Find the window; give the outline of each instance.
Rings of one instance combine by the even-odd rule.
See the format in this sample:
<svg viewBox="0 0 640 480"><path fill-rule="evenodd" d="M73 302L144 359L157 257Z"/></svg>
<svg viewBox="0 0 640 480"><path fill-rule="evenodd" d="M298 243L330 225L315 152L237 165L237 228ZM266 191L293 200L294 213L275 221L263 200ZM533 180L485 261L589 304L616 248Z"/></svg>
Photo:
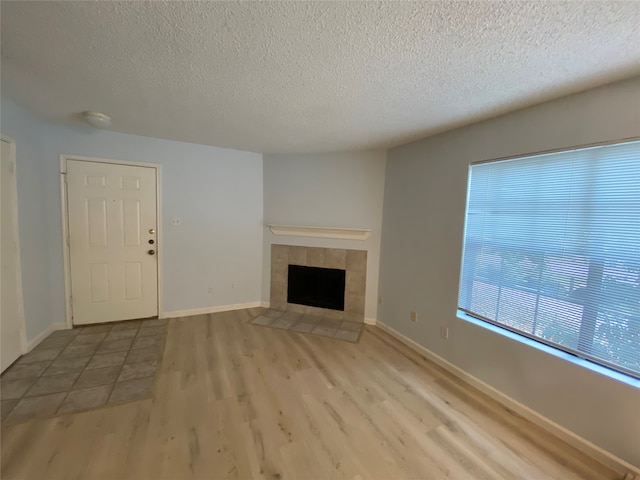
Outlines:
<svg viewBox="0 0 640 480"><path fill-rule="evenodd" d="M628 142L470 165L470 173L458 309L472 316L640 378L640 141Z"/></svg>

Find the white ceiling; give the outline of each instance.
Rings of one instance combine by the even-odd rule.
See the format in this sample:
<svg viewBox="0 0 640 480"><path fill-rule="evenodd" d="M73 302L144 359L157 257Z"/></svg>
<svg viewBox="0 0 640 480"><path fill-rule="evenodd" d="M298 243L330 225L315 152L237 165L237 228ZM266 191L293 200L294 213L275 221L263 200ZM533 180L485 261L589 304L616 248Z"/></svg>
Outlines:
<svg viewBox="0 0 640 480"><path fill-rule="evenodd" d="M78 111L98 110L113 116L113 130L129 133L267 153L336 151L387 147L640 73L640 3L627 1L585 2L327 2L17 2L1 1L2 94L50 121L77 121Z"/></svg>

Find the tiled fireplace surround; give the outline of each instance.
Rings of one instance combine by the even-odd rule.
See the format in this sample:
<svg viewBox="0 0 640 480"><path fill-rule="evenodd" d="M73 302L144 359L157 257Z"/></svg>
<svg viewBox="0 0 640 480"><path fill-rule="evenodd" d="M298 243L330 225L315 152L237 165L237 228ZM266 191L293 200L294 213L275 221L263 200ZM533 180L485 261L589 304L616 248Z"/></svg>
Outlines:
<svg viewBox="0 0 640 480"><path fill-rule="evenodd" d="M270 307L274 309L321 316L326 318L364 323L366 280L367 250L358 250L284 245L274 244L271 247L271 280ZM287 303L288 268L289 264L296 265L314 267L342 269L346 270L345 287L345 311L341 311Z"/></svg>

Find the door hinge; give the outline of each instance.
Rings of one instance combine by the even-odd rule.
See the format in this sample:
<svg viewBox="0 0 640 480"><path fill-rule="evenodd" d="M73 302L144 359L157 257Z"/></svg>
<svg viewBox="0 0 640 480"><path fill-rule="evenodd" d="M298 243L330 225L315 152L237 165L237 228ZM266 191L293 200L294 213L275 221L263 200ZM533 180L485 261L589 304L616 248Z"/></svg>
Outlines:
<svg viewBox="0 0 640 480"><path fill-rule="evenodd" d="M70 246L70 237L68 236L67 235L66 240L67 246Z"/></svg>

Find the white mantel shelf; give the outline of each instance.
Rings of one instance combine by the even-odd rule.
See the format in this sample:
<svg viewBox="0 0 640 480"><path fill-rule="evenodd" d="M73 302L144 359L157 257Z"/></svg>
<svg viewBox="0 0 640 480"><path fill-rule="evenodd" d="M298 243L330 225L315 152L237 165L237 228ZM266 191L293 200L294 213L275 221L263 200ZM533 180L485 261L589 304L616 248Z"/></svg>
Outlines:
<svg viewBox="0 0 640 480"><path fill-rule="evenodd" d="M323 238L345 239L352 240L367 240L370 236L372 230L366 229L342 228L334 227L321 227L299 226L268 224L268 226L274 235L280 235L299 236Z"/></svg>

